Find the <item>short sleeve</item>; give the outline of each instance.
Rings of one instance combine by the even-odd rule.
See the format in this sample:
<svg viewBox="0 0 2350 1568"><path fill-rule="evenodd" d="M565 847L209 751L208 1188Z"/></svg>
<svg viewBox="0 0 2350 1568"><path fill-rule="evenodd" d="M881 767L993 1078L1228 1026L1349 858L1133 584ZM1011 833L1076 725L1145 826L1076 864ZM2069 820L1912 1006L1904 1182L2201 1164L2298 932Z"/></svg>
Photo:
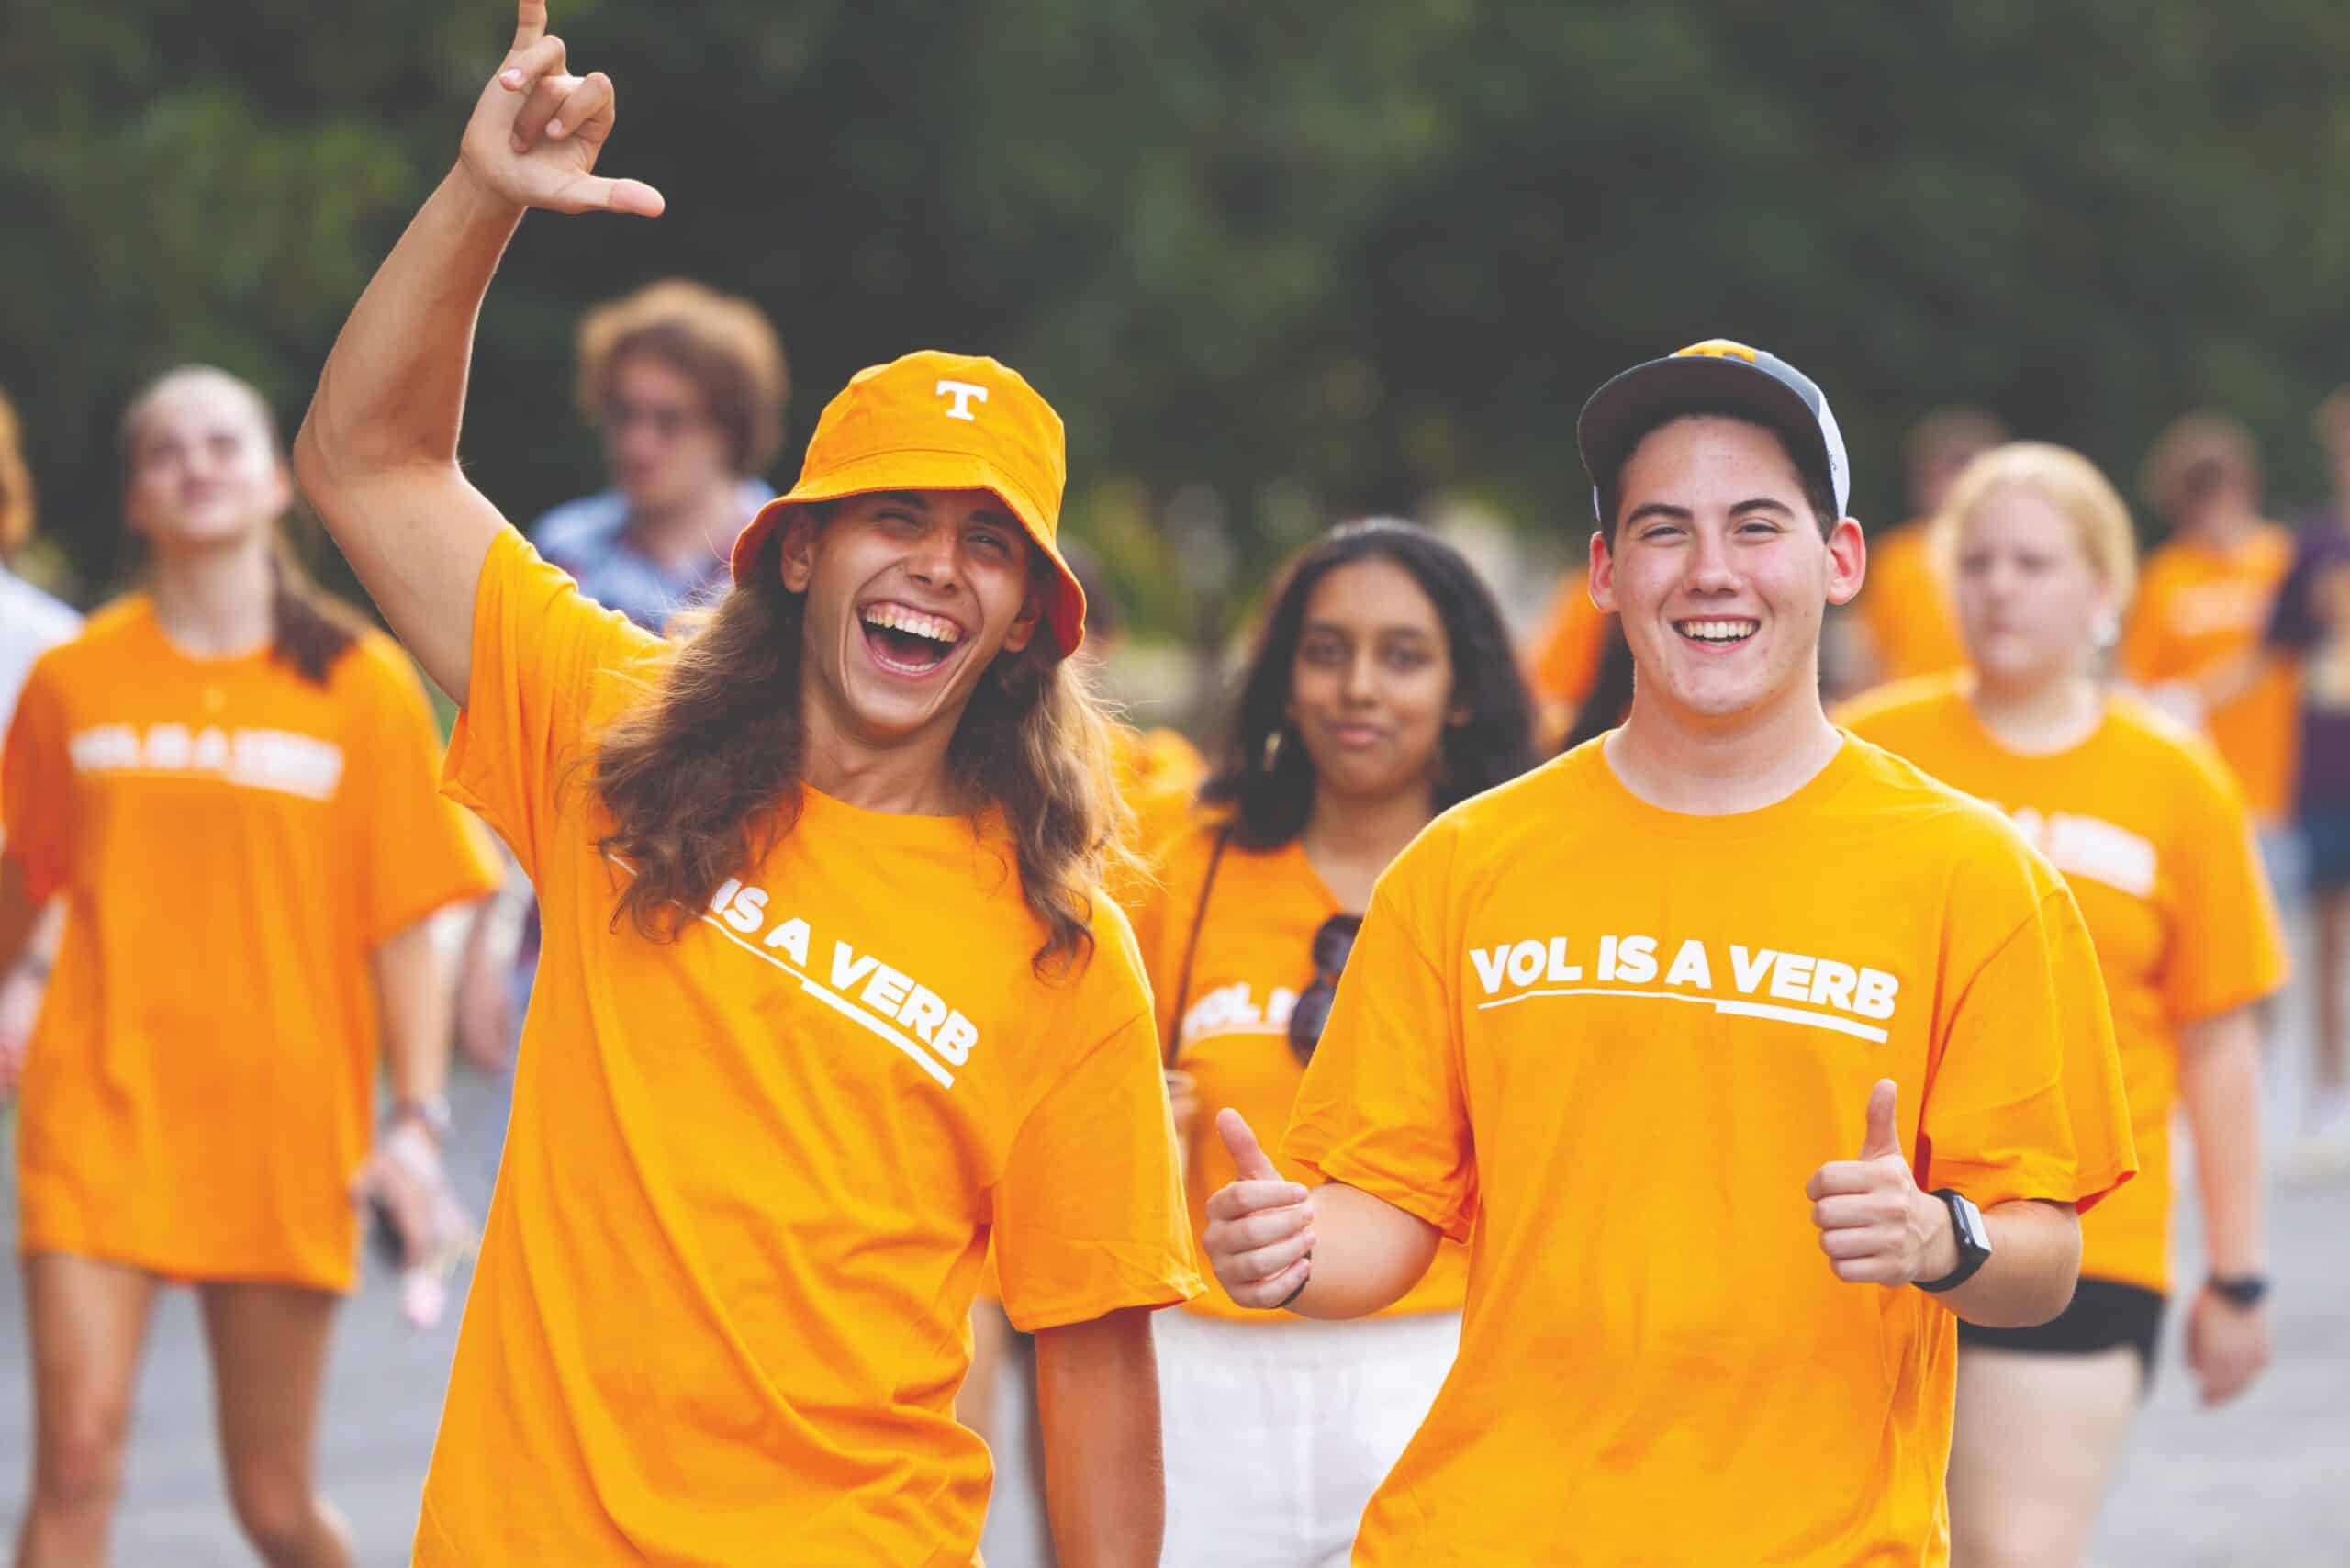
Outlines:
<svg viewBox="0 0 2350 1568"><path fill-rule="evenodd" d="M2277 991L2287 980L2288 962L2278 917L2241 793L2214 757L2183 781L2174 799L2180 816L2177 842L2165 851L2171 868L2175 918L2163 964L2160 984L2165 1014L2174 1023L2188 1023L2229 1013Z"/></svg>
<svg viewBox="0 0 2350 1568"><path fill-rule="evenodd" d="M425 690L405 656L390 646L367 645L352 656L366 661L356 676L366 684L363 702L368 715L349 805L354 814L349 838L364 858L356 869L359 931L370 949L442 907L491 893L500 882L498 858L479 824L437 792L441 745Z"/></svg>
<svg viewBox="0 0 2350 1568"><path fill-rule="evenodd" d="M1007 1316L1024 1332L1087 1321L1121 1308L1169 1306L1202 1294L1177 1159L1175 1133L1159 1060L1157 1031L1148 1012L1139 1011L1089 1050L1040 1100L1017 1131L994 1199L993 1253Z"/></svg>
<svg viewBox="0 0 2350 1568"><path fill-rule="evenodd" d="M1300 1088L1281 1153L1320 1177L1355 1186L1437 1227L1455 1241L1468 1241L1477 1209L1476 1169L1462 1074L1455 999L1441 972L1427 956L1408 884L1432 868L1414 863L1430 847L1426 837L1391 868L1378 886L1338 987L1332 1014Z"/></svg>
<svg viewBox="0 0 2350 1568"><path fill-rule="evenodd" d="M2043 892L2037 906L1964 982L1942 1028L1925 1092L1918 1164L1922 1187L1955 1187L1983 1207L2023 1198L2071 1203L2084 1210L2135 1172L2136 1159L2107 996L2091 939L2070 891L2060 885Z"/></svg>
<svg viewBox="0 0 2350 1568"><path fill-rule="evenodd" d="M64 700L50 660L37 661L22 689L0 756L0 852L19 864L30 901L39 905L53 896L69 878L72 857L73 781Z"/></svg>
<svg viewBox="0 0 2350 1568"><path fill-rule="evenodd" d="M659 646L659 639L584 597L567 574L543 561L519 532L502 530L484 562L476 591L468 691L444 763L443 788L450 796L478 812L508 843L533 878L564 774L593 724L591 707L599 677L642 662Z"/></svg>

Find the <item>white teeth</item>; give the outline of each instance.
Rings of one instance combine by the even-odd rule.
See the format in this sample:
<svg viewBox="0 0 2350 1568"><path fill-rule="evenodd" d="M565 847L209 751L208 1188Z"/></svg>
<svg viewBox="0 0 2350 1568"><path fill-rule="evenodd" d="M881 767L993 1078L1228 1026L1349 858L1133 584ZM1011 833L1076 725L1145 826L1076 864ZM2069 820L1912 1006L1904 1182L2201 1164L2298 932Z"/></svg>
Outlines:
<svg viewBox="0 0 2350 1568"><path fill-rule="evenodd" d="M869 625L907 633L951 646L961 640L963 632L956 623L942 617L923 613L902 605L884 602L868 606L862 610L862 619Z"/></svg>
<svg viewBox="0 0 2350 1568"><path fill-rule="evenodd" d="M1677 629L1684 635L1695 640L1710 642L1733 642L1753 634L1759 628L1759 622L1751 619L1691 621L1679 623Z"/></svg>

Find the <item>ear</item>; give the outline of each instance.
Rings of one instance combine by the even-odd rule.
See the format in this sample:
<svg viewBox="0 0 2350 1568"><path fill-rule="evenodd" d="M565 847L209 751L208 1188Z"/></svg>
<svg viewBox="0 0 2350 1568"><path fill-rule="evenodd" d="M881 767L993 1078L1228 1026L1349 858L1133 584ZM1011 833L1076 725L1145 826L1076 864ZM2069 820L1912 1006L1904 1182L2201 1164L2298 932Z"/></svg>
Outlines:
<svg viewBox="0 0 2350 1568"><path fill-rule="evenodd" d="M1588 593L1593 604L1603 612L1615 613L1618 608L1614 595L1612 554L1604 531L1595 530L1589 539Z"/></svg>
<svg viewBox="0 0 2350 1568"><path fill-rule="evenodd" d="M794 506L785 518L780 532L779 548L783 585L792 593L805 594L812 579L822 526L815 513L806 506Z"/></svg>
<svg viewBox="0 0 2350 1568"><path fill-rule="evenodd" d="M271 509L273 517L281 518L293 508L297 494L296 483L289 465L281 457L274 465L274 487Z"/></svg>
<svg viewBox="0 0 2350 1568"><path fill-rule="evenodd" d="M1866 548L1863 527L1853 517L1844 517L1838 521L1827 539L1828 566L1826 591L1827 602L1839 607L1849 603L1859 594L1864 580Z"/></svg>
<svg viewBox="0 0 2350 1568"><path fill-rule="evenodd" d="M1020 610L1008 629L1001 651L1016 654L1024 652L1033 640L1042 618L1044 606L1042 597L1033 587L1024 597Z"/></svg>

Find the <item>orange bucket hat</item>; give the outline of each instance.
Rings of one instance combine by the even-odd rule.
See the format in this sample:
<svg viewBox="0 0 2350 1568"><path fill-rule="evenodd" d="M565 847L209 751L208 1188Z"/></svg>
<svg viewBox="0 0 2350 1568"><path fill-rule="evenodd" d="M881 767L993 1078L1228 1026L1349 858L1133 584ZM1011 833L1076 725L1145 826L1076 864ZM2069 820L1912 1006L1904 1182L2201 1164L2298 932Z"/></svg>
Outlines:
<svg viewBox="0 0 2350 1568"><path fill-rule="evenodd" d="M1061 655L1072 654L1083 640L1085 596L1055 541L1066 476L1065 438L1062 420L1021 375L991 358L924 350L860 371L825 408L812 434L798 484L760 510L739 534L730 554L733 578L743 584L764 542L794 506L879 491L983 489L994 493L1018 517L1034 544L1054 569L1055 579L1039 583L1046 623Z"/></svg>

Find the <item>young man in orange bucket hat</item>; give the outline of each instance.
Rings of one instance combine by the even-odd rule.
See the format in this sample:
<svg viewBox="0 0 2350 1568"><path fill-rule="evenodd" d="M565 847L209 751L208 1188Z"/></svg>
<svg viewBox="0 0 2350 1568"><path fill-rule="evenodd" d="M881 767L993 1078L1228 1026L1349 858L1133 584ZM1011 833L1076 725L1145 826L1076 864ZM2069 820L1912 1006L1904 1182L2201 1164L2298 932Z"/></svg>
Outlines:
<svg viewBox="0 0 2350 1568"><path fill-rule="evenodd" d="M1130 930L1099 890L1116 811L1105 725L1068 658L1083 636L1083 601L1054 543L1065 467L1060 420L1021 376L991 360L923 353L861 373L822 414L799 485L755 517L734 547L731 592L665 641L584 600L465 480L454 458L473 325L500 252L528 207L657 214L657 193L589 174L613 117L609 81L571 75L540 4L523 4L514 48L477 104L461 157L361 297L325 368L297 454L308 491L395 628L463 709L447 787L499 829L536 882L546 934L519 1062L513 1117L421 1510L417 1562L974 1563L991 1478L989 1453L951 1411L968 1356L968 1312L991 1237L1009 1316L1036 1332L1053 1529L1066 1565L1155 1563L1163 1513L1150 1312L1197 1292L1148 999Z"/></svg>

